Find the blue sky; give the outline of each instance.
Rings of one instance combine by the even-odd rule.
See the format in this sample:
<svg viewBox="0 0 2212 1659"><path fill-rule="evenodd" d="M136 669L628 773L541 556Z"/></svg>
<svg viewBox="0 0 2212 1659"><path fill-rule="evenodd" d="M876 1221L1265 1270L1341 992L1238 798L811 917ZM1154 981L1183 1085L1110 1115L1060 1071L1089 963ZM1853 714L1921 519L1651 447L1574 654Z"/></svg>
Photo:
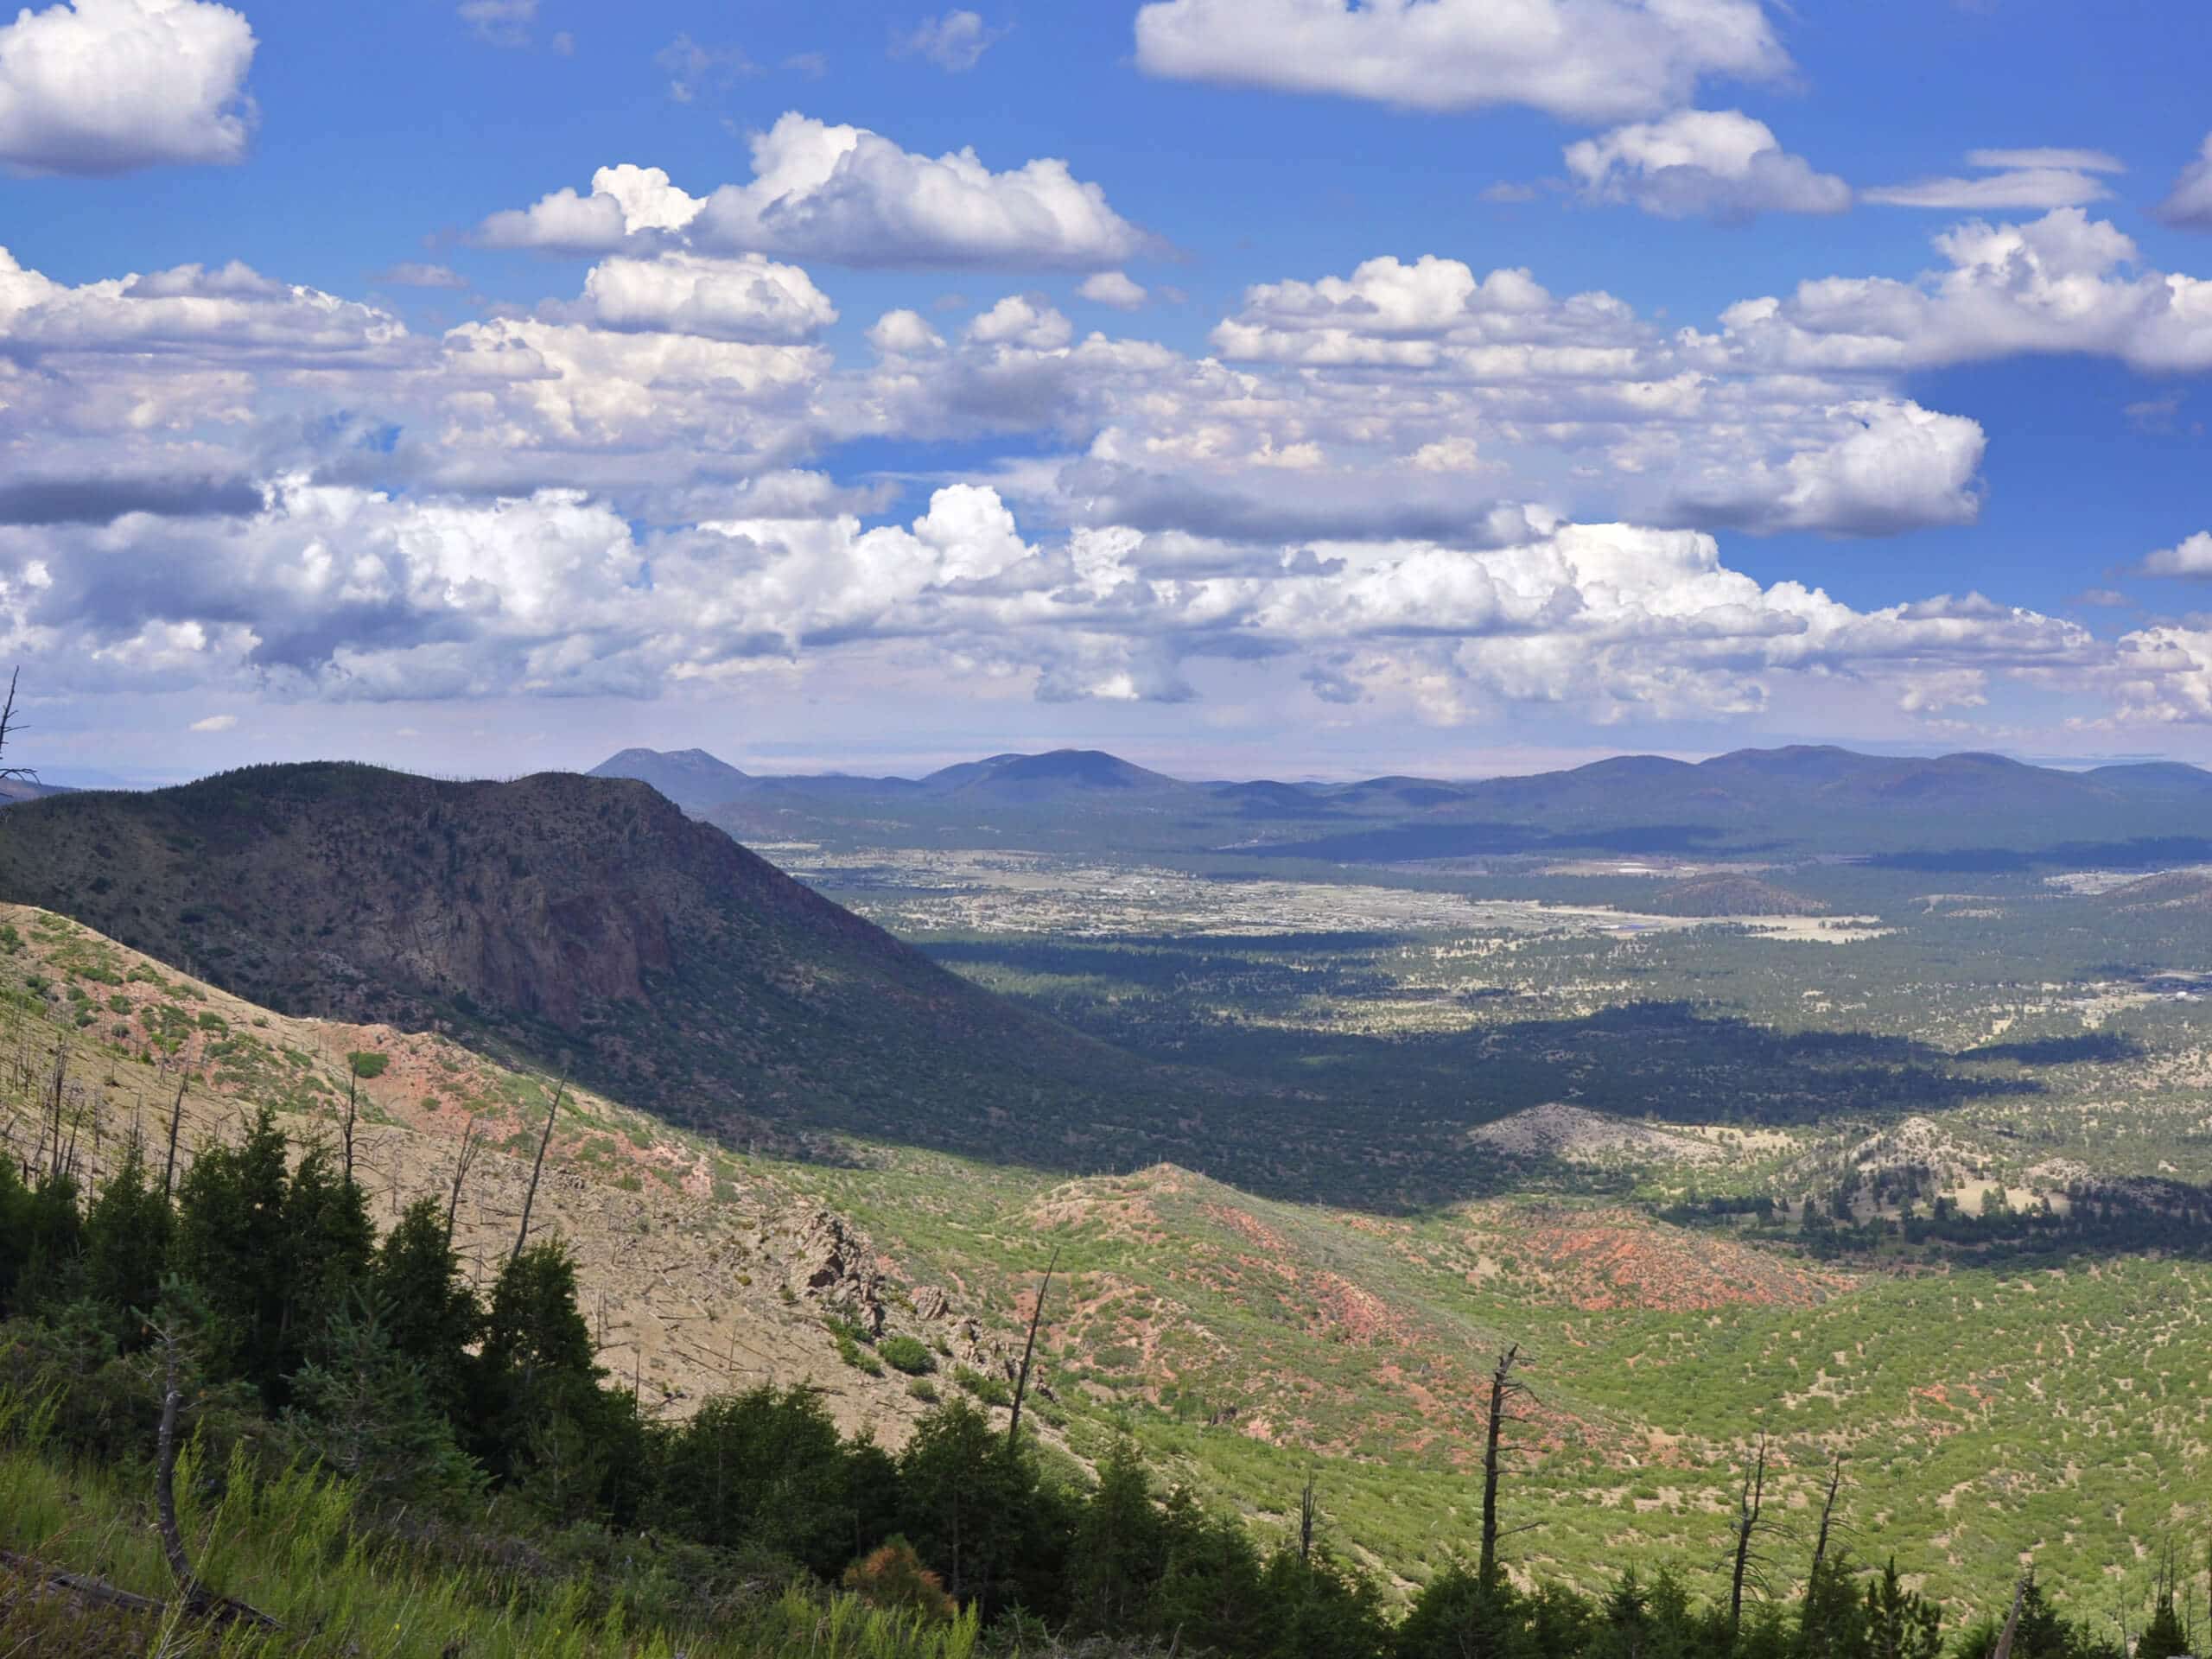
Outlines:
<svg viewBox="0 0 2212 1659"><path fill-rule="evenodd" d="M55 778L157 779L251 760L342 753L457 772L587 764L620 744L704 745L742 765L909 768L1004 747L1091 742L1203 774L1509 770L1631 748L1690 753L1796 738L2075 759L2154 753L2212 762L2212 104L2202 90L2212 16L2193 7L1928 1L1788 10L1752 0L1192 0L957 8L410 0L360 11L256 0L73 0L1 23L0 626L33 694L31 747Z"/></svg>

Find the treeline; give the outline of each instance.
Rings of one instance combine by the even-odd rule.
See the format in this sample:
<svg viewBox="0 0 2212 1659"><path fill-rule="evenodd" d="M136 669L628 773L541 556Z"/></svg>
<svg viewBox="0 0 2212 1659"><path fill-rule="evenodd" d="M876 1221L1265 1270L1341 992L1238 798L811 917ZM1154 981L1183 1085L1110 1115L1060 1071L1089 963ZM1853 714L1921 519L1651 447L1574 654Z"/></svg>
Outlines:
<svg viewBox="0 0 2212 1659"><path fill-rule="evenodd" d="M166 1368L177 1364L204 1470L235 1466L239 1449L276 1468L311 1461L347 1481L359 1528L406 1528L409 1538L529 1540L516 1559L588 1560L612 1606L637 1606L649 1575L664 1605L785 1592L796 1579L936 1618L972 1609L997 1650L1034 1652L1052 1636L1260 1659L1983 1659L2005 1639L1998 1619L1956 1630L1889 1565L1872 1573L1825 1549L1802 1567L1768 1561L1777 1581L1802 1576L1802 1589L1764 1601L1698 1602L1674 1576L1628 1566L1602 1597L1461 1565L1437 1573L1400 1613L1380 1580L1306 1516L1299 1536L1270 1541L1178 1489L1160 1491L1132 1440L1120 1438L1099 1461L1095 1483L963 1398L937 1405L899 1452L839 1433L815 1393L766 1387L708 1402L685 1423L656 1423L597 1363L571 1260L559 1243L520 1242L480 1297L453 1246L450 1211L427 1198L410 1206L380 1243L340 1154L318 1146L294 1162L273 1112L263 1110L237 1145L207 1147L181 1172L134 1147L96 1191L83 1192L59 1154L35 1169L0 1161L0 1399L37 1400L42 1443L111 1468L149 1467L156 1452ZM2102 1659L2122 1653L2115 1634L2070 1623L2030 1583L2012 1603L2011 1659ZM2137 1659L2189 1650L2169 1582L2133 1649Z"/></svg>

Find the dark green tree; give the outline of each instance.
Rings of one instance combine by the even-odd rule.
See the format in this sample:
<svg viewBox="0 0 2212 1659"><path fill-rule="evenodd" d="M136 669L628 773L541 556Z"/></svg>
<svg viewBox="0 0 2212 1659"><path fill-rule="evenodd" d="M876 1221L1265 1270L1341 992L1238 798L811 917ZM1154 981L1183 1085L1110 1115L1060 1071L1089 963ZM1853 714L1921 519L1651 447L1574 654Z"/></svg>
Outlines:
<svg viewBox="0 0 2212 1659"><path fill-rule="evenodd" d="M1154 1634L1182 1646L1235 1653L1249 1651L1254 1633L1262 1628L1265 1609L1262 1560L1246 1529L1231 1518L1208 1515L1185 1488L1171 1491L1160 1515L1167 1563L1154 1600L1152 1624Z"/></svg>
<svg viewBox="0 0 2212 1659"><path fill-rule="evenodd" d="M1099 1464L1098 1484L1082 1508L1070 1552L1069 1602L1072 1614L1083 1629L1116 1635L1131 1634L1141 1628L1151 1595L1165 1569L1166 1539L1142 1456L1132 1438L1119 1434Z"/></svg>
<svg viewBox="0 0 2212 1659"><path fill-rule="evenodd" d="M465 1411L469 1388L470 1348L481 1333L484 1315L474 1292L462 1275L461 1262L448 1243L438 1200L425 1197L410 1205L381 1244L370 1275L371 1297L379 1325L394 1350L420 1366L430 1397L448 1414L458 1416Z"/></svg>
<svg viewBox="0 0 2212 1659"><path fill-rule="evenodd" d="M1518 1598L1503 1574L1485 1586L1478 1568L1456 1562L1433 1575L1414 1599L1397 1631L1395 1651L1401 1659L1490 1659L1510 1652Z"/></svg>
<svg viewBox="0 0 2212 1659"><path fill-rule="evenodd" d="M1035 1473L1025 1448L1010 1447L981 1410L963 1398L953 1398L924 1417L899 1459L901 1529L958 1603L978 1602L988 1615L1014 1599L1019 1563L1051 1551L1051 1541L1033 1530L1038 1494Z"/></svg>
<svg viewBox="0 0 2212 1659"><path fill-rule="evenodd" d="M2171 1577L2162 1580L2151 1619L2134 1644L2133 1659L2175 1659L2176 1656L2188 1655L2193 1651L2177 1610Z"/></svg>
<svg viewBox="0 0 2212 1659"><path fill-rule="evenodd" d="M480 1483L479 1472L456 1444L451 1421L434 1399L420 1363L397 1350L370 1307L358 1296L340 1301L326 1319L308 1360L290 1380L291 1400L284 1420L305 1450L324 1465L347 1477L357 1494L372 1503L453 1502L467 1497Z"/></svg>
<svg viewBox="0 0 2212 1659"><path fill-rule="evenodd" d="M1830 1554L1815 1563L1799 1607L1796 1651L1808 1659L1862 1659L1868 1652L1870 1610L1856 1583L1847 1559L1840 1554Z"/></svg>
<svg viewBox="0 0 2212 1659"><path fill-rule="evenodd" d="M1936 1604L1903 1586L1892 1555L1879 1577L1868 1582L1865 1592L1867 1637L1866 1649L1872 1659L1936 1659L1942 1649L1941 1609Z"/></svg>
<svg viewBox="0 0 2212 1659"><path fill-rule="evenodd" d="M207 1362L251 1382L270 1401L280 1392L284 1374L283 1332L289 1296L285 1277L291 1254L286 1233L287 1146L272 1109L262 1109L237 1147L207 1147L194 1160L179 1184L174 1260L179 1273L197 1287L218 1322L219 1349Z"/></svg>
<svg viewBox="0 0 2212 1659"><path fill-rule="evenodd" d="M1318 1549L1309 1558L1286 1546L1269 1557L1261 1576L1261 1599L1265 1610L1259 1649L1268 1659L1306 1659L1306 1656L1329 1655L1334 1659L1382 1659L1389 1651L1391 1630L1382 1613L1380 1586L1371 1579Z"/></svg>
<svg viewBox="0 0 2212 1659"><path fill-rule="evenodd" d="M101 1306L118 1341L127 1349L143 1344L142 1319L154 1309L168 1263L174 1230L174 1212L156 1186L149 1181L141 1142L131 1140L122 1163L105 1181L86 1219L86 1294Z"/></svg>
<svg viewBox="0 0 2212 1659"><path fill-rule="evenodd" d="M29 1193L22 1266L15 1285L14 1299L21 1311L32 1312L60 1306L81 1293L84 1237L79 1186L73 1175L46 1175Z"/></svg>
<svg viewBox="0 0 2212 1659"><path fill-rule="evenodd" d="M850 1459L819 1398L801 1386L780 1391L766 1384L741 1395L711 1400L666 1442L656 1509L661 1525L696 1541L725 1548L747 1547L784 1554L829 1577L857 1551Z"/></svg>
<svg viewBox="0 0 2212 1659"><path fill-rule="evenodd" d="M628 1392L604 1390L589 1328L579 1307L575 1263L563 1242L553 1240L524 1249L509 1259L494 1287L486 1313L469 1419L468 1446L494 1477L509 1482L554 1519L566 1522L598 1514L613 1525L634 1523L652 1484L652 1465L643 1429Z"/></svg>

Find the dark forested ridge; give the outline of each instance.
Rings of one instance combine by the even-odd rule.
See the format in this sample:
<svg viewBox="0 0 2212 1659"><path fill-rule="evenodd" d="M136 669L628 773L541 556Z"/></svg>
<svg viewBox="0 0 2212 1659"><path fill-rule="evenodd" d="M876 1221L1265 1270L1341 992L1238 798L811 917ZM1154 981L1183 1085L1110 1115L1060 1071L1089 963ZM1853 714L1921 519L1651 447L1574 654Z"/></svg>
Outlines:
<svg viewBox="0 0 2212 1659"><path fill-rule="evenodd" d="M757 1135L812 1124L979 1148L1000 1134L993 1123L1052 1094L1055 1134L1084 1135L1105 1087L1139 1102L1160 1089L1152 1070L970 984L807 888L637 782L546 773L510 783L449 783L353 765L251 767L172 790L73 794L12 808L0 844L0 898L53 909L277 1011L448 1027L578 1074L692 1126Z"/></svg>

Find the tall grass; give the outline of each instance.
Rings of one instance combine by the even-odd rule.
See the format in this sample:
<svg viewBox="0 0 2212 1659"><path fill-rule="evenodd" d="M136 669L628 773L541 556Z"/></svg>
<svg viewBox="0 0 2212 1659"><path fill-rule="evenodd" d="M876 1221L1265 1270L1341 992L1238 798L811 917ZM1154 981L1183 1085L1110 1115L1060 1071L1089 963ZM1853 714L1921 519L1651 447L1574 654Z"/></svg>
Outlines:
<svg viewBox="0 0 2212 1659"><path fill-rule="evenodd" d="M242 1447L213 1480L191 1450L178 1459L179 1522L195 1567L210 1588L266 1611L284 1627L274 1635L238 1625L218 1629L171 1610L157 1618L89 1608L0 1571L0 1659L138 1654L168 1659L291 1656L312 1659L974 1659L980 1636L972 1608L950 1622L868 1605L853 1596L798 1585L742 1599L690 1626L639 1621L626 1586L598 1584L582 1573L546 1583L499 1567L458 1566L357 1523L347 1492L336 1480L310 1469L259 1475ZM174 1594L145 1491L115 1470L71 1466L42 1445L46 1413L38 1404L0 1398L0 1548L152 1598Z"/></svg>

